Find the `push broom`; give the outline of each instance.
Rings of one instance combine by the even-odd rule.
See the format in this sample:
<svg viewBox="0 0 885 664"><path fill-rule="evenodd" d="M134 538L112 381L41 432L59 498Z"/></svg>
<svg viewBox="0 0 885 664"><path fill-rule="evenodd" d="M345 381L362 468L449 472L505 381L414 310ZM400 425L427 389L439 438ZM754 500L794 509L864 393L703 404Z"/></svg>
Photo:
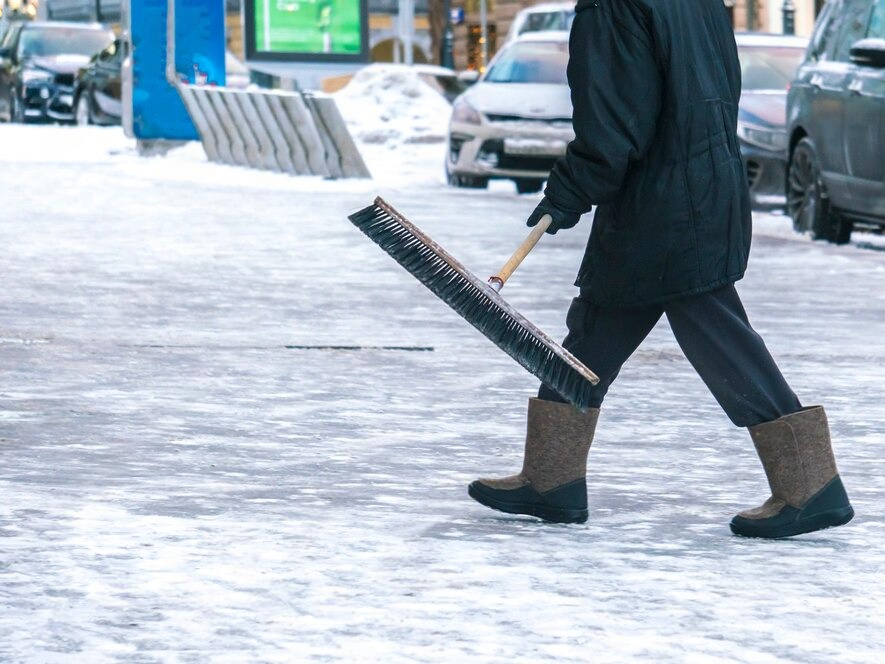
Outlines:
<svg viewBox="0 0 885 664"><path fill-rule="evenodd" d="M484 335L541 381L579 409L589 408L592 386L598 383L599 378L569 352L550 338L506 302L499 293L504 284L536 244L552 222L550 215L544 216L497 274L485 281L476 276L379 196L373 204L349 216L350 221L430 290Z"/></svg>

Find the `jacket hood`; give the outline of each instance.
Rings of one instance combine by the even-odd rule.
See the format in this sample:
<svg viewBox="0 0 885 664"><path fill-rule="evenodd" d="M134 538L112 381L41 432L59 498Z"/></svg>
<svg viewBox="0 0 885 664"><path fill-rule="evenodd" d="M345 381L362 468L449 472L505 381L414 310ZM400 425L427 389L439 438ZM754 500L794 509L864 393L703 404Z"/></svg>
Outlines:
<svg viewBox="0 0 885 664"><path fill-rule="evenodd" d="M28 60L28 64L58 74L73 74L86 65L90 60L89 56L79 55L59 55L55 56L33 56Z"/></svg>
<svg viewBox="0 0 885 664"><path fill-rule="evenodd" d="M466 100L480 112L486 113L544 119L553 118L567 119L572 117L572 108L568 86L556 84L530 84L492 83L480 82L465 93Z"/></svg>
<svg viewBox="0 0 885 664"><path fill-rule="evenodd" d="M783 93L777 92L744 92L741 97L739 108L739 120L758 125L775 128L782 128L786 126L786 108L787 94L785 90Z"/></svg>

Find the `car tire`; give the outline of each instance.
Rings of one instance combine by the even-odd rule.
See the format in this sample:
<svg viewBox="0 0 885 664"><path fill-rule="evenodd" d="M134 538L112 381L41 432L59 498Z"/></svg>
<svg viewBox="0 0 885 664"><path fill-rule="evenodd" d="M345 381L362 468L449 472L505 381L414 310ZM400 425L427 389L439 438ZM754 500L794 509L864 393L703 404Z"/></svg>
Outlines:
<svg viewBox="0 0 885 664"><path fill-rule="evenodd" d="M87 126L92 124L91 110L89 102L88 92L82 91L77 97L74 105L75 113L75 122L77 126Z"/></svg>
<svg viewBox="0 0 885 664"><path fill-rule="evenodd" d="M800 140L794 149L788 166L787 181L787 211L793 222L794 231L802 233L810 233L814 240L824 240L837 244L849 243L853 227L852 222L833 211L823 182L820 165L813 142L807 137Z"/></svg>
<svg viewBox="0 0 885 664"><path fill-rule="evenodd" d="M514 180L517 192L520 194L532 194L540 192L544 185L545 180L534 178L519 178Z"/></svg>

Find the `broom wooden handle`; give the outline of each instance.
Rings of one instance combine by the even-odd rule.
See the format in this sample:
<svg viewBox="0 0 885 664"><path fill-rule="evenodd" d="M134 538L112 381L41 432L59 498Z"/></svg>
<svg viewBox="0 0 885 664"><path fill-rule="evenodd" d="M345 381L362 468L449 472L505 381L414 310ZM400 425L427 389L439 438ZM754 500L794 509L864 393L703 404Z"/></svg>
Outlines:
<svg viewBox="0 0 885 664"><path fill-rule="evenodd" d="M500 291L503 286L522 262L535 246L550 226L553 220L551 215L545 214L541 218L537 224L500 270L496 274L489 278L488 282L495 291Z"/></svg>

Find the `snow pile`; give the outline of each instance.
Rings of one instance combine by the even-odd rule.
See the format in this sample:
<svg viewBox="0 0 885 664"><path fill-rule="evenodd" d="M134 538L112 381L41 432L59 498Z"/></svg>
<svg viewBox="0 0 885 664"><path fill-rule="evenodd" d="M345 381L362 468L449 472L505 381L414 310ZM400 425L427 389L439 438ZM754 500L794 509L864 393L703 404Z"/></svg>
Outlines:
<svg viewBox="0 0 885 664"><path fill-rule="evenodd" d="M360 70L346 86L333 96L355 139L363 144L384 145L391 149L403 144L434 144L445 142L451 107L447 100L423 80L415 70L405 66L375 64Z"/></svg>

